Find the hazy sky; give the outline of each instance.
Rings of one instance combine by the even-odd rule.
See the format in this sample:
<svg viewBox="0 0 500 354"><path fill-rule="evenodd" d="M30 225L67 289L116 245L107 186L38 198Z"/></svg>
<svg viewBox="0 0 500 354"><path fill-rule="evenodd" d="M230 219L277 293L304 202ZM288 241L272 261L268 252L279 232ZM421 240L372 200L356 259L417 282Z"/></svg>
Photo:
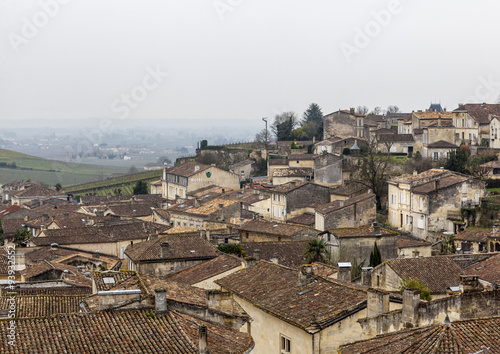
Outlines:
<svg viewBox="0 0 500 354"><path fill-rule="evenodd" d="M129 119L154 118L213 118L260 119L289 109L301 114L312 101L318 103L325 114L337 109L365 105L370 108L395 104L405 111L427 108L432 100L440 102L450 110L465 101L494 102L500 94L500 36L500 1L420 0L381 1L289 0L112 0L0 0L0 119L117 117Z"/></svg>

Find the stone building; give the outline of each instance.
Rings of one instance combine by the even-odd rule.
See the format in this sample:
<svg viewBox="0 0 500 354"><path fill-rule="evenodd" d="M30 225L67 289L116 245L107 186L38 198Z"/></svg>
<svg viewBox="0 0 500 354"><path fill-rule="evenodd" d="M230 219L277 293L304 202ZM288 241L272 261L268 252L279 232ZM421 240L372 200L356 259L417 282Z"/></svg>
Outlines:
<svg viewBox="0 0 500 354"><path fill-rule="evenodd" d="M356 113L354 108L350 108L350 110L341 110L325 115L323 120L324 124L324 128L323 139L327 139L333 137L340 137L345 138L351 136L362 138L368 137L368 128L365 132L364 120L366 115Z"/></svg>
<svg viewBox="0 0 500 354"><path fill-rule="evenodd" d="M456 129L456 139L455 144L460 145L463 141L465 144L476 145L488 144L491 138L490 131L490 123L494 116L500 116L500 104L474 103L476 104L459 104L459 107L453 111L453 122ZM494 122L492 128L496 127Z"/></svg>
<svg viewBox="0 0 500 354"><path fill-rule="evenodd" d="M371 193L367 193L345 200L338 200L324 204L321 204L315 207L315 228L320 231L324 231L330 229L356 227L373 223L376 219L376 213L375 194Z"/></svg>
<svg viewBox="0 0 500 354"><path fill-rule="evenodd" d="M255 162L254 160L247 160L249 159L242 161L232 165L229 167L229 171L238 175L241 182L249 179L252 173L252 169Z"/></svg>
<svg viewBox="0 0 500 354"><path fill-rule="evenodd" d="M241 243L286 241L307 240L313 238L318 233L313 229L302 226L271 222L259 219L260 220L254 220L248 221L239 227L239 232L241 236Z"/></svg>
<svg viewBox="0 0 500 354"><path fill-rule="evenodd" d="M314 159L314 164L313 168L314 174L314 182L321 185L334 186L340 185L343 183L342 170L342 158L340 155L332 154L324 153L326 154L317 155Z"/></svg>
<svg viewBox="0 0 500 354"><path fill-rule="evenodd" d="M388 181L388 221L391 226L410 233L424 240L431 232L433 236L443 231L456 232L456 221L462 222L461 209L479 206L485 191L485 183L469 176L442 169L432 169L421 173L407 174L395 177Z"/></svg>
<svg viewBox="0 0 500 354"><path fill-rule="evenodd" d="M249 329L255 342L254 354L273 352L273 347L277 353L296 353L307 354L335 352L339 345L348 343L358 338L361 329L357 320L366 317L366 290L315 275L311 265L304 265L298 270L260 260L256 265L239 271L217 281L223 290L231 292L234 299L253 320Z"/></svg>
<svg viewBox="0 0 500 354"><path fill-rule="evenodd" d="M164 198L174 200L178 198L187 198L187 194L191 192L207 186L216 185L228 189L239 189L240 185L239 177L237 174L223 170L214 166L209 166L194 162L188 162L171 168L164 167L162 183L162 194Z"/></svg>

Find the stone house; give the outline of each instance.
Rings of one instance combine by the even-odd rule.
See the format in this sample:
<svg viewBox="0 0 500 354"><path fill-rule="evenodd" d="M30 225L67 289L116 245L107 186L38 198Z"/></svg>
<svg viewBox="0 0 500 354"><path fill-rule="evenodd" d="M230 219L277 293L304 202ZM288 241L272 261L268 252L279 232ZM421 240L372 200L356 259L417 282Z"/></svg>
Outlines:
<svg viewBox="0 0 500 354"><path fill-rule="evenodd" d="M246 222L238 228L240 233L242 243L287 241L306 240L313 238L318 232L313 229L302 226L271 222L259 219Z"/></svg>
<svg viewBox="0 0 500 354"><path fill-rule="evenodd" d="M260 261L256 265L239 271L216 281L224 291L231 292L235 301L253 318L249 329L255 342L254 354L269 353L273 347L277 353L330 353L335 351L339 345L348 343L358 338L360 331L358 319L366 317L366 290L315 275L314 276L311 265L304 265L298 270L289 268L270 262Z"/></svg>
<svg viewBox="0 0 500 354"><path fill-rule="evenodd" d="M237 174L223 170L214 166L209 166L194 162L187 162L172 168L164 167L162 183L163 190L162 194L164 198L174 200L178 198L187 198L187 194L191 192L207 186L216 185L228 189L239 189L240 185L239 177Z"/></svg>
<svg viewBox="0 0 500 354"><path fill-rule="evenodd" d="M496 160L497 161L491 161L480 165L479 167L485 174L487 178L494 179L500 179L500 161Z"/></svg>
<svg viewBox="0 0 500 354"><path fill-rule="evenodd" d="M289 168L285 169L275 169L271 177L273 185L280 185L295 181L307 182L312 180L314 172L312 168Z"/></svg>
<svg viewBox="0 0 500 354"><path fill-rule="evenodd" d="M413 152L414 142L413 135L409 134L380 134L376 137L377 145L377 149L385 153L405 153L411 156Z"/></svg>
<svg viewBox="0 0 500 354"><path fill-rule="evenodd" d="M340 155L324 153L320 155L316 155L314 159L313 174L314 172L314 182L321 185L334 186L340 185L343 183L342 170L343 165L342 158Z"/></svg>
<svg viewBox="0 0 500 354"><path fill-rule="evenodd" d="M63 201L68 201L68 196L54 190L44 187L40 185L35 185L28 188L15 192L11 196L11 200L12 204L23 206L30 202L43 200L51 198L59 199Z"/></svg>
<svg viewBox="0 0 500 354"><path fill-rule="evenodd" d="M488 235L487 239L488 243L488 248L489 252L500 252L500 234L498 233L498 229L496 226L493 230L492 234Z"/></svg>
<svg viewBox="0 0 500 354"><path fill-rule="evenodd" d="M373 223L376 219L376 211L375 194L371 193L367 193L345 200L338 200L324 204L320 204L315 207L315 229L322 231L333 229L351 227L357 227Z"/></svg>
<svg viewBox="0 0 500 354"><path fill-rule="evenodd" d="M360 138L351 136L344 138L333 137L322 141L314 145L313 153L315 154L332 153L338 155L343 154L345 148L351 149L355 146L361 148L368 145L368 140L364 138Z"/></svg>
<svg viewBox="0 0 500 354"><path fill-rule="evenodd" d="M267 171L269 180L272 182L272 179L276 171L281 170L285 170L289 169L288 160L286 159L269 158L268 161Z"/></svg>
<svg viewBox="0 0 500 354"><path fill-rule="evenodd" d="M229 167L229 171L238 175L239 177L240 182L243 181L250 179L252 173L252 169L255 162L254 160L247 160L249 159L242 161L232 165Z"/></svg>
<svg viewBox="0 0 500 354"><path fill-rule="evenodd" d="M350 110L341 110L325 115L323 119L324 127L323 139L327 139L333 137L341 137L343 138L351 136L362 138L368 137L368 130L364 124L365 115L356 113L354 108L350 108Z"/></svg>
<svg viewBox="0 0 500 354"><path fill-rule="evenodd" d="M456 249L464 253L473 253L488 252L488 237L492 235L493 233L492 229L487 228L469 227L464 231L459 233L454 237L454 241Z"/></svg>
<svg viewBox="0 0 500 354"><path fill-rule="evenodd" d="M150 182L150 194L157 194L162 195L163 188L162 185L163 184L161 179L159 180L158 180Z"/></svg>
<svg viewBox="0 0 500 354"><path fill-rule="evenodd" d="M354 197L368 192L369 188L365 184L357 182L351 181L336 188L330 192L330 201L341 200L347 200Z"/></svg>
<svg viewBox="0 0 500 354"><path fill-rule="evenodd" d="M453 122L456 129L456 139L455 143L459 145L463 142L470 145L474 144L481 145L488 144L491 138L490 135L491 130L490 123L494 116L500 116L500 104L495 104L478 103L474 104L459 104L459 107L453 111Z"/></svg>
<svg viewBox="0 0 500 354"><path fill-rule="evenodd" d="M192 199L170 206L167 210L170 216L170 222L172 226L181 226L195 228L202 228L205 221L212 220L224 221L239 216L241 208L240 203L236 200L217 198L209 200L201 201L198 199Z"/></svg>
<svg viewBox="0 0 500 354"><path fill-rule="evenodd" d="M432 169L421 173L405 174L388 180L388 221L391 226L410 233L418 238L426 239L430 233L434 236L443 231L455 232L456 228L455 221L461 221L461 208L466 207L478 207L485 192L485 183L469 176L442 169Z"/></svg>
<svg viewBox="0 0 500 354"><path fill-rule="evenodd" d="M290 218L305 212L306 207L314 203L327 203L330 199L329 188L315 183L294 181L274 187L271 191L270 205L271 213L271 220L286 222Z"/></svg>
<svg viewBox="0 0 500 354"><path fill-rule="evenodd" d="M498 131L500 128L500 115L493 115L489 125L490 136L489 141L489 147L492 148L496 149L500 149L500 134L499 136Z"/></svg>
<svg viewBox="0 0 500 354"><path fill-rule="evenodd" d="M424 145L423 152L422 156L426 158L430 158L435 161L442 159L447 159L451 151L456 151L459 147L451 142L440 140L430 144Z"/></svg>
<svg viewBox="0 0 500 354"><path fill-rule="evenodd" d="M146 241L129 245L125 250L125 261L128 265L128 269L144 274L163 277L178 271L198 264L214 258L218 256L218 251L211 243L197 236L188 236L168 235L159 237Z"/></svg>
<svg viewBox="0 0 500 354"><path fill-rule="evenodd" d="M353 262L356 257L358 264L364 261L368 265L370 254L373 250L376 242L381 254L383 260L387 259L396 258L398 253L397 247L398 233L394 231L382 228L377 225L373 226L364 226L360 227L332 229L322 232L318 236L324 239L331 255L331 259L332 263L345 262Z"/></svg>

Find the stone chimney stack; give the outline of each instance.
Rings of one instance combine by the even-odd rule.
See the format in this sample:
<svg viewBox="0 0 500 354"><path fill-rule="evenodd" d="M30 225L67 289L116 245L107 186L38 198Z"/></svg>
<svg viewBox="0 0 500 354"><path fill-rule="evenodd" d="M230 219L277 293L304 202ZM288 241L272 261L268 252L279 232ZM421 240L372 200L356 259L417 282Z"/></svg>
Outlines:
<svg viewBox="0 0 500 354"><path fill-rule="evenodd" d="M403 321L404 327L408 328L412 328L417 326L418 318L418 308L420 301L420 290L416 289L405 289L403 293L402 319Z"/></svg>
<svg viewBox="0 0 500 354"><path fill-rule="evenodd" d="M468 293L481 291L481 289L479 285L478 277L474 276L460 275L460 280L459 285L460 293Z"/></svg>
<svg viewBox="0 0 500 354"><path fill-rule="evenodd" d="M208 349L207 332L207 328L205 325L201 325L199 328L199 353L202 354L208 354Z"/></svg>
<svg viewBox="0 0 500 354"><path fill-rule="evenodd" d="M161 258L167 258L169 254L169 243L167 242L162 242L160 243L161 249Z"/></svg>
<svg viewBox="0 0 500 354"><path fill-rule="evenodd" d="M376 222L374 222L373 225L373 229L374 235L381 235L381 230L380 225Z"/></svg>
<svg viewBox="0 0 500 354"><path fill-rule="evenodd" d="M350 108L350 114L354 114L355 112L355 108Z"/></svg>
<svg viewBox="0 0 500 354"><path fill-rule="evenodd" d="M371 269L372 271L373 267L362 267L361 278L361 284L365 286L371 286L371 280L372 276Z"/></svg>
<svg viewBox="0 0 500 354"><path fill-rule="evenodd" d="M261 257L261 253L260 249L255 249L254 252L254 257L256 262L260 261Z"/></svg>
<svg viewBox="0 0 500 354"><path fill-rule="evenodd" d="M367 292L367 317L376 317L382 314L389 312L389 301L390 293L376 289L370 288Z"/></svg>
<svg viewBox="0 0 500 354"><path fill-rule="evenodd" d="M338 280L344 281L347 282L351 282L351 274L352 266L350 262L339 262L338 265Z"/></svg>
<svg viewBox="0 0 500 354"><path fill-rule="evenodd" d="M155 309L157 313L167 313L168 311L166 294L166 290L162 288L157 288L159 289L155 289Z"/></svg>
<svg viewBox="0 0 500 354"><path fill-rule="evenodd" d="M440 115L437 122L437 126L439 127L442 127L442 119Z"/></svg>
<svg viewBox="0 0 500 354"><path fill-rule="evenodd" d="M314 279L312 275L312 265L308 264L305 264L300 267L299 266L298 277L298 287L302 287L312 282Z"/></svg>
<svg viewBox="0 0 500 354"><path fill-rule="evenodd" d="M16 253L15 256L15 272L23 270L26 268L25 258L25 254L20 253Z"/></svg>
<svg viewBox="0 0 500 354"><path fill-rule="evenodd" d="M418 174L417 170L415 168L413 171L413 176L417 176Z"/></svg>
<svg viewBox="0 0 500 354"><path fill-rule="evenodd" d="M271 262L275 264L279 264L279 259L277 253L274 253L272 259L271 257Z"/></svg>

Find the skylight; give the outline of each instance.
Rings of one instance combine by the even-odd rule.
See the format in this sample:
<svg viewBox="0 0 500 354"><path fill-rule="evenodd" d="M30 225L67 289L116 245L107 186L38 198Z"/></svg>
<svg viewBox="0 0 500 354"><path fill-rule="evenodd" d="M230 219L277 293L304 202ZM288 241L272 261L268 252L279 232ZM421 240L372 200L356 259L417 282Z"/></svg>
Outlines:
<svg viewBox="0 0 500 354"><path fill-rule="evenodd" d="M104 283L107 284L113 284L115 283L115 279L112 277L104 277L103 280Z"/></svg>

